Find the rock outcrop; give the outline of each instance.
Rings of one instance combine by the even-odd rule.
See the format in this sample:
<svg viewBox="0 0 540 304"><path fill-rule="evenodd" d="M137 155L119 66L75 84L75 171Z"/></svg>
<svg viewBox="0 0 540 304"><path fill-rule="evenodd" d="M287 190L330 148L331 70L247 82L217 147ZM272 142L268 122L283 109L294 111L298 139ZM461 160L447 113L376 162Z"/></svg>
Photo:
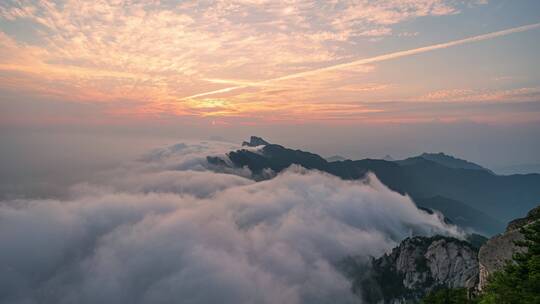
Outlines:
<svg viewBox="0 0 540 304"><path fill-rule="evenodd" d="M469 235L466 241L444 236L422 237L418 236L405 239L389 253L367 263L354 257L347 258L340 262L338 267L352 282L352 291L362 297L365 303L390 304L416 303L431 291L441 288L465 288L472 293L481 292L485 286L489 275L502 269L506 262L511 259L513 254L524 249L513 242L523 239L520 228L540 219L540 206L528 212L526 217L514 220L509 223L505 232L492 238L485 242L485 238L479 235Z"/></svg>
<svg viewBox="0 0 540 304"><path fill-rule="evenodd" d="M251 136L249 142L244 141L242 144L242 146L246 146L253 147L264 145L269 145L269 143L260 137L255 136Z"/></svg>
<svg viewBox="0 0 540 304"><path fill-rule="evenodd" d="M524 248L516 246L514 242L523 240L523 236L520 232L520 228L536 220L540 219L540 206L529 211L526 217L514 220L509 223L505 232L490 239L480 248L478 258L479 256L479 269L480 273L478 289L481 291L485 288L489 275L502 269L508 260L512 259L513 254L524 250Z"/></svg>
<svg viewBox="0 0 540 304"><path fill-rule="evenodd" d="M363 273L347 273L353 280L353 290L361 295L367 303L405 303L419 300L430 291L440 287L473 289L478 281L478 269L477 250L468 242L444 236L436 236L432 237L414 237L406 239L390 253L372 261L372 265L367 272L365 267ZM348 270L356 269L349 265Z"/></svg>

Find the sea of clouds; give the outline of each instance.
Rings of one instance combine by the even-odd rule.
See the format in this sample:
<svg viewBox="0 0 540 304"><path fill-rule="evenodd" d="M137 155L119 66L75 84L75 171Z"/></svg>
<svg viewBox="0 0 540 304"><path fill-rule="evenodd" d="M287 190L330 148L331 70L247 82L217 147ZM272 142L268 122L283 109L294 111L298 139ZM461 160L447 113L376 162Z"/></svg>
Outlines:
<svg viewBox="0 0 540 304"><path fill-rule="evenodd" d="M215 142L182 143L153 151L137 160L113 168L71 188L67 199L21 199L0 202L0 303L312 303L358 303L359 298L351 293L350 282L333 266L345 257L353 255L366 260L372 256L380 256L410 234L430 235L438 233L457 236L461 233L454 227L443 223L437 214L428 214L417 209L411 199L387 189L373 174L361 181L345 181L331 175L294 166L271 179L258 182L249 179L249 169L216 170L206 162L206 155L225 156L226 151L239 148L231 144Z"/></svg>

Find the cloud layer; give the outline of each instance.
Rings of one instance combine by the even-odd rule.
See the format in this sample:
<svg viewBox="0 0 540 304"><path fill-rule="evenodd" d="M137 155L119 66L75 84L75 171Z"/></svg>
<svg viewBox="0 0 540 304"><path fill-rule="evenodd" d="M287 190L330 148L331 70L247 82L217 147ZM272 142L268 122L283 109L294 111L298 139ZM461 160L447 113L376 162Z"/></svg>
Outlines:
<svg viewBox="0 0 540 304"><path fill-rule="evenodd" d="M395 29L396 25L422 17L451 15L485 2L444 0L326 1L302 0L276 1L259 0L209 1L141 1L135 0L82 2L74 0L51 1L10 0L0 3L0 89L29 92L42 97L53 97L65 100L100 104L108 115L162 115L169 112L179 116L256 116L267 117L277 110L286 119L298 119L308 110L317 119L325 115L352 113L360 116L367 111L364 106L351 104L351 99L359 100L358 90L353 94L347 89L353 86L361 92L366 83L362 76L374 67L355 67L345 71L341 69L310 76L308 85L301 79L281 81L272 88L245 90L227 98L196 98L187 102L184 97L224 88L218 80L229 79L240 83L279 78L372 55L369 40L390 36L409 37L403 30ZM370 88L383 88L389 84L377 80ZM105 104L114 104L110 109Z"/></svg>
<svg viewBox="0 0 540 304"><path fill-rule="evenodd" d="M205 170L203 147L213 146L207 143L198 146L180 145L153 153L150 158L107 172L96 182L91 182L72 188L72 198L64 200L25 200L0 202L0 239L3 249L0 253L0 302L19 303L169 303L181 301L185 303L290 303L351 302L358 300L350 293L350 283L334 268L333 264L349 254L365 258L380 255L408 235L441 233L459 236L455 228L446 225L436 216L419 211L410 199L389 190L373 176L363 181L346 181L318 172L293 167L271 180L256 182L231 174L216 173Z"/></svg>

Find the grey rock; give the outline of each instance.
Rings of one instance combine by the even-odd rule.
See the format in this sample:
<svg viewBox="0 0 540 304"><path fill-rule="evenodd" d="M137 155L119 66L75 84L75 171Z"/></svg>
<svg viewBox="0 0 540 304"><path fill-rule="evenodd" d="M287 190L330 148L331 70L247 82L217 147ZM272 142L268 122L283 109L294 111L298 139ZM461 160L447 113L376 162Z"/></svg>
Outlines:
<svg viewBox="0 0 540 304"><path fill-rule="evenodd" d="M441 236L432 237L414 237L406 239L390 253L372 261L371 273L362 277L357 285L369 287L363 288L360 293L368 303L406 303L410 301L417 301L434 289L442 287L474 289L478 282L479 269L476 248L467 242L453 238Z"/></svg>
<svg viewBox="0 0 540 304"><path fill-rule="evenodd" d="M478 289L481 291L485 288L489 276L495 272L502 270L504 266L512 257L516 252L523 252L524 248L516 246L514 242L523 240L523 235L519 232L520 228L540 218L540 206L529 211L526 217L513 220L509 223L505 232L501 234L497 235L490 239L480 248L478 257L479 259L479 267L480 273Z"/></svg>
<svg viewBox="0 0 540 304"><path fill-rule="evenodd" d="M478 262L476 256L476 252L470 244L456 239L441 237L427 238L418 237L406 240L388 257L391 259L396 258L396 270L406 276L403 281L404 285L407 289L429 288L442 285L452 288L461 288L459 287L471 288L475 286L478 273ZM418 240L423 244L418 247Z"/></svg>
<svg viewBox="0 0 540 304"><path fill-rule="evenodd" d="M517 230L513 230L494 237L489 240L479 249L479 261L480 275L478 288L480 291L484 289L487 283L488 276L495 272L501 270L509 259L510 261L514 253L522 250L522 248L516 246L514 242L523 239L523 235Z"/></svg>
<svg viewBox="0 0 540 304"><path fill-rule="evenodd" d="M527 213L526 217L523 218L519 218L514 220L509 223L506 229L506 232L508 232L516 230L538 219L540 219L540 206L538 206Z"/></svg>

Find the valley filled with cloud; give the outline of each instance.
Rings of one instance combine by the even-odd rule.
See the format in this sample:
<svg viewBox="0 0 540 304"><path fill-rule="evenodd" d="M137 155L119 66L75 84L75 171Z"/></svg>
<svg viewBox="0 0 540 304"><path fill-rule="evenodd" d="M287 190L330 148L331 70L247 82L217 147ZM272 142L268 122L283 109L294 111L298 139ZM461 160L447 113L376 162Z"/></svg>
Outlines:
<svg viewBox="0 0 540 304"><path fill-rule="evenodd" d="M188 142L153 151L138 159L101 172L85 182L72 186L64 199L19 198L0 202L0 266L0 300L11 303L169 303L179 301L183 303L301 303L356 302L360 299L351 292L351 284L335 265L350 255L365 262L386 252L410 235L426 235L441 234L461 238L461 233L456 227L444 223L437 213L429 214L418 209L410 198L389 190L372 173L362 180L346 181L324 173L293 166L269 179L257 182L249 179L250 173L247 168L224 171L206 162L206 156L225 156L227 151L238 147L222 142Z"/></svg>

